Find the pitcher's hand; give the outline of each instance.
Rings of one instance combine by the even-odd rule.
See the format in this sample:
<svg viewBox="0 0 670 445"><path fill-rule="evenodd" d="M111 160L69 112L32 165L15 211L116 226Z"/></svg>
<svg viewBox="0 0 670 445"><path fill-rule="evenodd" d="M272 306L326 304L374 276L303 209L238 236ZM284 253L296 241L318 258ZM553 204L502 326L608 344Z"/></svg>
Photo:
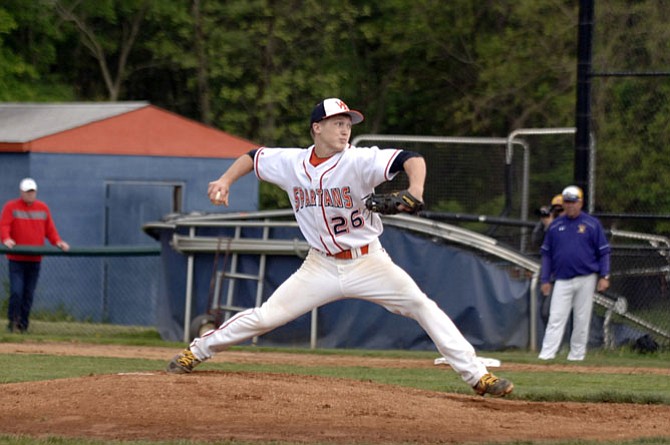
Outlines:
<svg viewBox="0 0 670 445"><path fill-rule="evenodd" d="M210 182L208 188L208 196L213 205L222 205L228 206L229 202L229 185L219 179L215 181Z"/></svg>

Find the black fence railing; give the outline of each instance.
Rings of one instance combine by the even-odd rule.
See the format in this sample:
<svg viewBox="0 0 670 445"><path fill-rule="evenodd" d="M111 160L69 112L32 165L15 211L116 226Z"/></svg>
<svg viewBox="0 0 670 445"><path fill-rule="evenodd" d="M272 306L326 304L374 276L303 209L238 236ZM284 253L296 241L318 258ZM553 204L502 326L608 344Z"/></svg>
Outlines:
<svg viewBox="0 0 670 445"><path fill-rule="evenodd" d="M9 298L9 278L7 253L43 256L40 275L35 293L28 334L60 335L74 337L103 336L145 333L149 335L155 335L157 301L163 280L160 258L160 246L125 246L73 247L66 253L52 246L37 247L27 246L17 246L10 250L4 246L0 247L0 322L3 328L8 325L7 314Z"/></svg>

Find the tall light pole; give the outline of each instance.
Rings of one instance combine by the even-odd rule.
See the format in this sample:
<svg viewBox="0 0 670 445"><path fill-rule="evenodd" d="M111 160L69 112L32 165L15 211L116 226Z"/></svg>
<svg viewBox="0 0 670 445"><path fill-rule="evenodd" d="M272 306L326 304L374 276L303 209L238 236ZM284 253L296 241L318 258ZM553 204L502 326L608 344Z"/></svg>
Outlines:
<svg viewBox="0 0 670 445"><path fill-rule="evenodd" d="M591 85L592 43L594 12L594 0L580 0L578 34L578 49L576 113L575 151L574 162L574 181L584 192L584 208L588 210L588 203L590 198L589 181L590 160L591 106Z"/></svg>

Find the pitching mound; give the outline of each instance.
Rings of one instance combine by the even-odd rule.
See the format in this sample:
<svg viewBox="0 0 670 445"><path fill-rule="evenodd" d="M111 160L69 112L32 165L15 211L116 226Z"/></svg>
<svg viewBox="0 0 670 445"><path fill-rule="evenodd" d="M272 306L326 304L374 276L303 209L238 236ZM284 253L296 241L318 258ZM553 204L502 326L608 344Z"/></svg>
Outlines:
<svg viewBox="0 0 670 445"><path fill-rule="evenodd" d="M350 443L441 443L484 442L541 439L624 439L640 437L670 436L670 407L620 404L540 403L449 394L341 379L264 373L199 371L189 375L169 375L161 371L155 372L89 376L81 378L1 385L0 432L19 435L82 437L112 440L135 439L245 440ZM243 354L237 354L239 360L261 360L265 354ZM271 360L290 359L301 360L301 355L273 354ZM26 351L26 345L15 345L15 349ZM161 349L156 355L171 356ZM384 359L374 359L374 363L381 364ZM110 352L120 349L102 348Z"/></svg>

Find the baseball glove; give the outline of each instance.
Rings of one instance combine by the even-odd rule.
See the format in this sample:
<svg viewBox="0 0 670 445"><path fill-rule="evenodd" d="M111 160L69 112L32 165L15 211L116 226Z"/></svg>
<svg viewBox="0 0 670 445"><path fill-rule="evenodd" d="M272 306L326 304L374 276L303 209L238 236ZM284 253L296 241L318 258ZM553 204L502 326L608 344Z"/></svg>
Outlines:
<svg viewBox="0 0 670 445"><path fill-rule="evenodd" d="M385 194L373 194L368 197L365 202L367 209L371 211L386 215L396 214L404 211L408 213L415 214L424 209L424 203L413 196L406 190ZM401 205L405 206L408 210L400 209Z"/></svg>

